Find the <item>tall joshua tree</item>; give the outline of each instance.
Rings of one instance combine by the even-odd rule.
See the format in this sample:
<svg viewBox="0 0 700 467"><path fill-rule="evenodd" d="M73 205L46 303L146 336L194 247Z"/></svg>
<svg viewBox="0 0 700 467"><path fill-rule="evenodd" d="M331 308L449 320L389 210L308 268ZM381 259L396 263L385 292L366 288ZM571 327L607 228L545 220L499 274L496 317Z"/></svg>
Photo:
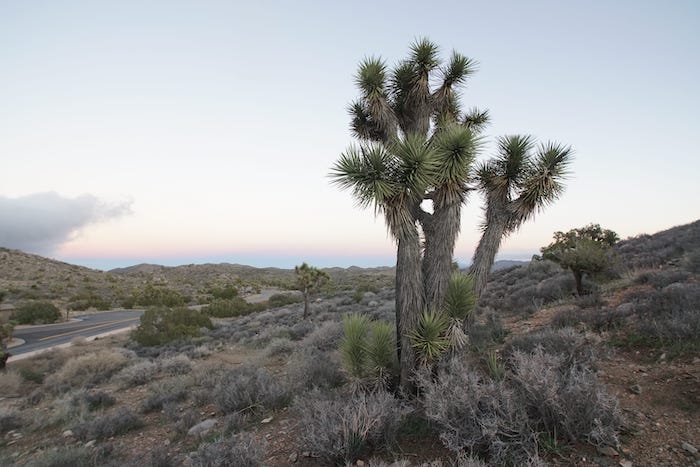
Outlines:
<svg viewBox="0 0 700 467"><path fill-rule="evenodd" d="M397 244L396 301L397 348L401 369L401 381L406 387L416 363L408 334L415 328L426 302L435 308L441 301L451 274L452 253L459 228L459 211L467 193L472 164L479 146L479 140L474 134L488 121L488 113L475 110L461 114L455 87L462 84L474 70L474 62L455 52L446 66L441 67L436 46L426 39L412 44L409 58L389 72L381 59L371 58L361 62L356 79L362 97L350 105L351 127L360 144L349 148L335 165L331 174L340 187L351 189L361 207L374 206L376 212L384 215L388 229ZM441 84L436 90L431 90L431 79L436 75L441 79ZM427 199L433 201L433 213L423 209L422 204ZM425 245L422 251L419 223L423 230Z"/></svg>
<svg viewBox="0 0 700 467"><path fill-rule="evenodd" d="M498 138L498 152L497 156L480 165L477 172L478 185L485 198L484 219L482 225L482 236L475 251L470 273L474 279L474 290L478 297L483 291L497 252L503 239L516 230L536 213L556 200L564 191L562 182L566 175L572 156L571 148L552 143L548 143L535 148L535 143L530 136L513 135Z"/></svg>
<svg viewBox="0 0 700 467"><path fill-rule="evenodd" d="M361 61L356 78L361 97L350 105L351 129L360 143L350 147L335 164L330 175L341 188L350 189L361 207L373 206L376 214L383 214L389 231L397 244L396 300L397 348L401 369L401 384L410 388L409 378L416 363L408 335L414 330L425 307L436 310L442 306L450 281L454 248L461 224L461 209L474 185L474 162L481 146L480 132L489 120L489 112L473 109L463 112L458 90L477 69L474 61L454 51L445 65L439 59L437 45L423 38L411 45L409 57L390 71L381 59L369 58ZM549 146L533 160L523 158L520 169L524 171L517 183L509 183L505 193L491 198L491 217L505 225L484 232L484 237L499 239L480 242L493 246L479 256L490 267L502 238L531 216L537 209L557 196L544 194L558 175L551 176L543 171L557 172L566 155L558 159L549 153ZM492 177L487 176L493 167L499 167L501 157L483 166L477 181L482 189L497 185L498 172ZM512 197L519 190L523 196Z"/></svg>

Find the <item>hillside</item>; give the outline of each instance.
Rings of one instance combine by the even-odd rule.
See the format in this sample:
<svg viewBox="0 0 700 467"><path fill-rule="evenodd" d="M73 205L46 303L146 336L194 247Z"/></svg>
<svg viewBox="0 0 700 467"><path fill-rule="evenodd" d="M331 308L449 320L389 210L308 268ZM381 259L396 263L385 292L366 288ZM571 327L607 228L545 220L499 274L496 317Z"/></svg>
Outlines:
<svg viewBox="0 0 700 467"><path fill-rule="evenodd" d="M62 305L79 297L94 297L110 302L116 301L132 289L138 286L138 282L132 279L105 272L67 263L20 251L0 248L0 289L7 291L7 295L4 300L11 303L27 300L52 300Z"/></svg>
<svg viewBox="0 0 700 467"><path fill-rule="evenodd" d="M494 272L469 328L467 345L420 380L423 390L420 398L404 400L382 389L392 374L381 373L378 380L361 380L344 365L340 354L344 317L351 313L394 324L394 293L391 285L379 288L377 283L391 278L392 270L330 269L345 285L327 292L305 320L300 303L215 321L215 327L194 337L157 346L144 346L123 335L11 363L7 372L0 374L0 465L253 465L280 466L358 465L381 466L462 465L559 465L592 466L699 465L700 433L700 249L697 242L698 222L655 234L628 239L617 247L619 273L586 279L586 296L574 297L572 275L552 262L536 261ZM131 271L143 281L176 273L159 267ZM215 277L217 266L202 264L201 277ZM343 422L349 420L358 425L356 433Z"/></svg>
<svg viewBox="0 0 700 467"><path fill-rule="evenodd" d="M171 267L153 264L141 264L105 272L62 262L16 250L0 248L0 290L8 291L3 301L12 304L27 300L49 300L61 307L85 308L84 306L102 308L125 306L133 302L133 296L149 284L157 287L171 289L195 304L209 302L212 289L233 285L243 294L252 293L263 287L287 289L294 287L295 275L293 269L259 268L244 265L223 263L217 264L194 264ZM394 269L386 267L374 268L335 268L323 269L331 276L333 287L343 289L354 289L358 284L368 289L376 289L393 284Z"/></svg>

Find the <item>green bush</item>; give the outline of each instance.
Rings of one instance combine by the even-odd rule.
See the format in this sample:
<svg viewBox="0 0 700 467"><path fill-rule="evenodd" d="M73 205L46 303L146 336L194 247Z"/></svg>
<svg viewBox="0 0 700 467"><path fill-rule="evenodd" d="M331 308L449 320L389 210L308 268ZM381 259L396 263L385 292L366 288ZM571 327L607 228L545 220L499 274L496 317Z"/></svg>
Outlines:
<svg viewBox="0 0 700 467"><path fill-rule="evenodd" d="M299 303L303 301L303 297L295 294L273 294L268 300L268 308L276 308L292 304Z"/></svg>
<svg viewBox="0 0 700 467"><path fill-rule="evenodd" d="M235 297L230 299L216 299L209 305L203 308L202 312L207 315L220 318L235 317L249 314L253 312L264 310L264 304L252 304L239 297Z"/></svg>
<svg viewBox="0 0 700 467"><path fill-rule="evenodd" d="M69 310L78 311L84 311L90 308L94 308L98 310L108 310L112 307L110 301L96 295L87 293L81 293L73 296L67 306Z"/></svg>
<svg viewBox="0 0 700 467"><path fill-rule="evenodd" d="M186 303L186 298L176 291L162 286L155 286L151 284L147 284L143 289L135 293L135 304L143 306L159 306L174 307Z"/></svg>
<svg viewBox="0 0 700 467"><path fill-rule="evenodd" d="M211 291L212 296L217 299L230 299L238 297L238 290L232 284L228 284L221 288L213 288Z"/></svg>
<svg viewBox="0 0 700 467"><path fill-rule="evenodd" d="M16 321L19 324L44 324L53 323L57 321L61 318L61 314L58 308L50 302L37 301L22 303L15 312L12 319Z"/></svg>
<svg viewBox="0 0 700 467"><path fill-rule="evenodd" d="M197 311L182 307L172 308L162 306L149 308L141 317L140 324L132 333L132 338L141 345L148 346L162 345L177 340L200 336L200 328L205 327L212 330L213 326L208 317Z"/></svg>

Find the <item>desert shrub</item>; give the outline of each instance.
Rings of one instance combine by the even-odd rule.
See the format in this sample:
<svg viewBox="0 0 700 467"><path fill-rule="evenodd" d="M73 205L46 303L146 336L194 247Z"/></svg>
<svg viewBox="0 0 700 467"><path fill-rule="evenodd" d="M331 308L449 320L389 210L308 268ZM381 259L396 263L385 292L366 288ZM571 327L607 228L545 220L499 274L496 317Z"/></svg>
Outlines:
<svg viewBox="0 0 700 467"><path fill-rule="evenodd" d="M214 300L207 306L205 306L201 311L207 315L220 318L235 317L249 314L255 311L260 311L261 308L259 304L251 304L239 297L235 297L228 299L218 299Z"/></svg>
<svg viewBox="0 0 700 467"><path fill-rule="evenodd" d="M155 383L151 385L149 394L144 400L141 405L141 412L148 413L160 410L166 405L184 401L188 396L188 387L182 380L176 379L172 379Z"/></svg>
<svg viewBox="0 0 700 467"><path fill-rule="evenodd" d="M586 293L582 295L577 296L573 299L573 303L580 308L593 308L602 306L604 303L599 288L594 288L590 289L586 289Z"/></svg>
<svg viewBox="0 0 700 467"><path fill-rule="evenodd" d="M298 392L316 387L321 388L333 388L341 386L345 382L345 378L338 365L328 354L322 352L315 348L303 348L293 353L287 364L287 378L288 384L291 390Z"/></svg>
<svg viewBox="0 0 700 467"><path fill-rule="evenodd" d="M286 388L265 369L248 366L244 366L227 372L220 380L214 389L214 400L219 409L223 412L228 413L236 411L249 412L279 408L287 404L290 396Z"/></svg>
<svg viewBox="0 0 700 467"><path fill-rule="evenodd" d="M670 270L660 270L644 271L638 274L635 279L635 283L640 284L648 284L660 289L677 282L685 282L690 277L690 273L681 270L674 269Z"/></svg>
<svg viewBox="0 0 700 467"><path fill-rule="evenodd" d="M26 467L89 467L95 465L95 458L89 449L82 446L69 446L56 449L52 449L41 453L33 459L26 463Z"/></svg>
<svg viewBox="0 0 700 467"><path fill-rule="evenodd" d="M302 341L304 346L315 348L322 351L329 351L337 349L340 342L343 336L343 327L342 323L325 321L317 328L306 336Z"/></svg>
<svg viewBox="0 0 700 467"><path fill-rule="evenodd" d="M44 384L50 389L56 391L62 391L70 388L81 387L89 387L100 383L106 381L126 365L129 360L123 354L116 350L102 350L94 354L88 354L79 356L69 360L55 373L46 378Z"/></svg>
<svg viewBox="0 0 700 467"><path fill-rule="evenodd" d="M128 388L145 384L151 381L158 371L158 365L155 363L148 360L144 360L124 368L114 377L119 383L120 387L124 388Z"/></svg>
<svg viewBox="0 0 700 467"><path fill-rule="evenodd" d="M470 345L476 350L480 352L496 343L502 343L508 333L501 320L500 316L490 310L485 316L483 320L478 322L472 323L469 327L467 333Z"/></svg>
<svg viewBox="0 0 700 467"><path fill-rule="evenodd" d="M186 303L186 298L176 291L162 286L156 286L152 284L148 284L142 289L134 292L135 304L148 307L177 307Z"/></svg>
<svg viewBox="0 0 700 467"><path fill-rule="evenodd" d="M19 428L23 425L23 421L20 413L15 410L10 409L0 408L0 433L5 433L11 430Z"/></svg>
<svg viewBox="0 0 700 467"><path fill-rule="evenodd" d="M187 355L181 354L173 356L159 359L157 363L160 370L167 375L171 376L188 374L192 371L193 365L192 360Z"/></svg>
<svg viewBox="0 0 700 467"><path fill-rule="evenodd" d="M684 269L692 273L696 274L700 273L700 248L695 250L687 253L682 264Z"/></svg>
<svg viewBox="0 0 700 467"><path fill-rule="evenodd" d="M184 411L180 410L177 404L172 403L163 405L163 411L177 434L181 436L185 436L191 428L197 424L201 420L199 412L193 409L188 409Z"/></svg>
<svg viewBox="0 0 700 467"><path fill-rule="evenodd" d="M404 417L408 411L400 402L387 392L379 391L372 393L360 393L350 396L342 394L322 392L318 390L312 390L306 395L295 400L294 407L300 418L300 425L305 427L300 440L303 447L309 449L324 460L331 463L352 462L359 457L390 446L393 442Z"/></svg>
<svg viewBox="0 0 700 467"><path fill-rule="evenodd" d="M316 329L315 324L307 320L296 323L289 329L289 338L294 341L298 341L302 339L310 333Z"/></svg>
<svg viewBox="0 0 700 467"><path fill-rule="evenodd" d="M303 302L303 297L297 294L277 294L273 294L268 300L268 308L277 308L288 305Z"/></svg>
<svg viewBox="0 0 700 467"><path fill-rule="evenodd" d="M73 311L84 311L92 307L98 310L109 310L111 307L111 301L89 292L82 292L71 297L66 308Z"/></svg>
<svg viewBox="0 0 700 467"><path fill-rule="evenodd" d="M256 443L252 436L237 435L229 438L223 438L215 442L201 445L197 451L192 457L190 465L193 467L226 467L230 466L245 467L257 467L263 465L264 451L263 447Z"/></svg>
<svg viewBox="0 0 700 467"><path fill-rule="evenodd" d="M17 372L9 370L4 371L0 372L0 394L5 397L10 396L14 396L19 395L22 385L22 376Z"/></svg>
<svg viewBox="0 0 700 467"><path fill-rule="evenodd" d="M12 319L19 324L31 325L53 323L61 319L61 314L58 308L50 302L40 301L31 301L20 304L12 315Z"/></svg>
<svg viewBox="0 0 700 467"><path fill-rule="evenodd" d="M584 440L598 446L608 445L615 446L619 444L617 432L622 424L621 412L616 399L606 392L603 384L599 383L589 370L568 363L565 356L545 353L540 346L533 353L515 351L512 356L513 371L510 377L524 408L527 412L533 426L552 437L561 436L567 441L572 442Z"/></svg>
<svg viewBox="0 0 700 467"><path fill-rule="evenodd" d="M44 377L43 373L32 368L21 367L16 370L24 380L32 382L38 384L42 384Z"/></svg>
<svg viewBox="0 0 700 467"><path fill-rule="evenodd" d="M74 393L71 397L70 404L75 407L84 407L88 412L113 406L117 400L113 396L103 391L83 391L85 390Z"/></svg>
<svg viewBox="0 0 700 467"><path fill-rule="evenodd" d="M226 284L225 286L212 288L210 292L213 297L217 299L232 299L238 296L238 289L231 284Z"/></svg>
<svg viewBox="0 0 700 467"><path fill-rule="evenodd" d="M200 336L200 328L212 329L213 325L208 317L198 311L182 307L172 309L165 307L154 307L146 310L141 317L139 326L132 333L132 338L141 345L146 346L162 345L174 341Z"/></svg>
<svg viewBox="0 0 700 467"><path fill-rule="evenodd" d="M553 329L547 328L542 330L513 337L504 347L503 352L506 359L511 358L517 350L527 354L531 354L540 349L549 355L561 355L564 359L564 363L568 366L588 366L596 360L596 352L594 343L586 336L571 328Z"/></svg>
<svg viewBox="0 0 700 467"><path fill-rule="evenodd" d="M143 425L143 421L129 409L124 407L120 407L114 412L97 417L93 420L77 424L72 429L75 436L79 439L86 441L93 439L101 440L126 433L133 430L140 429Z"/></svg>
<svg viewBox="0 0 700 467"><path fill-rule="evenodd" d="M696 344L700 341L700 284L695 283L681 284L670 284L661 291L651 291L644 295L638 296L633 302L634 313L638 318L632 324L632 332L646 340L648 344L679 346L700 347Z"/></svg>
<svg viewBox="0 0 700 467"><path fill-rule="evenodd" d="M288 355L294 351L296 344L287 338L275 338L267 345L265 353L267 357L276 357L282 355Z"/></svg>
<svg viewBox="0 0 700 467"><path fill-rule="evenodd" d="M434 376L424 372L419 378L419 385L423 391L425 412L427 417L438 425L441 439L447 448L457 453L487 453L493 462L500 465L509 464L519 465L537 453L537 434L532 430L527 413L517 398L514 390L508 386L506 381L492 381L481 376L462 361L457 359L452 359Z"/></svg>

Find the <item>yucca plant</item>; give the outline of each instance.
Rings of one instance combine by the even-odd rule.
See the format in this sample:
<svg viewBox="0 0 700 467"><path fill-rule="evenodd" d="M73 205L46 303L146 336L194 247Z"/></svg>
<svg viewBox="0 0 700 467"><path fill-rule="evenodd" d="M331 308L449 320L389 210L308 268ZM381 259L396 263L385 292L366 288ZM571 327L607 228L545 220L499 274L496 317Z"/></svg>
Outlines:
<svg viewBox="0 0 700 467"><path fill-rule="evenodd" d="M417 326L413 331L409 333L409 337L418 357L423 365L429 366L436 362L448 349L450 344L446 334L449 328L450 321L447 316L443 313L430 310L425 310L421 316Z"/></svg>
<svg viewBox="0 0 700 467"><path fill-rule="evenodd" d="M489 351L485 356L485 360L489 373L493 379L499 380L503 378L505 374L505 366L499 358L497 352L493 351Z"/></svg>
<svg viewBox="0 0 700 467"><path fill-rule="evenodd" d="M454 349L462 349L467 343L467 336L463 330L463 324L470 321L476 302L476 297L473 290L473 280L472 276L459 273L453 273L448 284L443 305L443 310L449 318L449 327L447 332L447 336L450 343L450 347Z"/></svg>
<svg viewBox="0 0 700 467"><path fill-rule="evenodd" d="M340 347L343 363L346 370L350 376L360 379L365 377L366 371L367 352L365 343L369 328L369 319L365 316L357 314L349 314L344 317L344 335Z"/></svg>
<svg viewBox="0 0 700 467"><path fill-rule="evenodd" d="M373 321L370 325L370 332L368 336L365 348L367 373L372 380L373 385L378 388L388 388L391 378L396 374L397 362L395 350L396 346L394 330L390 323L382 321Z"/></svg>

